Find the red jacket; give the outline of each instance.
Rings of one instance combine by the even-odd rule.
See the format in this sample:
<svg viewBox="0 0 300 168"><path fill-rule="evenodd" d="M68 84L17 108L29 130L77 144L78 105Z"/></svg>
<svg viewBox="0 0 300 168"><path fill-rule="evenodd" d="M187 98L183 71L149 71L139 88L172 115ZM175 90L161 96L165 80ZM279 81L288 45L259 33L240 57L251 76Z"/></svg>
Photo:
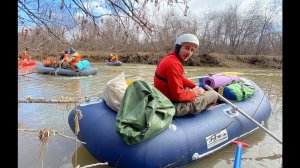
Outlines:
<svg viewBox="0 0 300 168"><path fill-rule="evenodd" d="M182 63L173 50L169 54L162 59L156 69L156 73L157 75L154 75L154 86L159 90L167 97L172 101L194 101L195 99L195 95L193 91L189 91L185 90L185 87L191 88L195 88L195 84L191 81L183 76L184 71ZM166 79L166 81L159 79L160 78ZM157 77L158 74L159 77Z"/></svg>

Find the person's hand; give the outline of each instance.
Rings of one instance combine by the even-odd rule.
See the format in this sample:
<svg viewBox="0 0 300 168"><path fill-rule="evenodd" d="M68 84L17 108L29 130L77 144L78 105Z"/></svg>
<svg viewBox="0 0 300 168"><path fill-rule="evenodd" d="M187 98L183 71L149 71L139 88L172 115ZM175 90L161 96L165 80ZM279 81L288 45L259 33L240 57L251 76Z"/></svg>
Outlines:
<svg viewBox="0 0 300 168"><path fill-rule="evenodd" d="M196 86L192 89L195 94L195 96L200 96L204 94L205 92L206 91L202 88L198 86Z"/></svg>
<svg viewBox="0 0 300 168"><path fill-rule="evenodd" d="M60 67L64 67L65 68L71 65L69 63L64 61L63 59L60 63Z"/></svg>

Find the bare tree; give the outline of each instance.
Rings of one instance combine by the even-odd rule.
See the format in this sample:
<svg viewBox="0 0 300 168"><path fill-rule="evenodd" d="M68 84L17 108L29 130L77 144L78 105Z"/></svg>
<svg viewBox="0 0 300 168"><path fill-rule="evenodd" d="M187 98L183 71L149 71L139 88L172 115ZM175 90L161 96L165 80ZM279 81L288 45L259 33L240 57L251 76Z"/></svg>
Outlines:
<svg viewBox="0 0 300 168"><path fill-rule="evenodd" d="M168 51L173 49L176 37L183 33L192 33L198 36L201 44L198 51L202 53L220 52L238 54L269 54L267 53L281 54L282 42L282 38L281 29L276 27L278 24L276 20L279 15L281 5L278 0L274 0L267 8L263 9L258 2L248 5L246 9L241 9L241 4L237 3L233 4L228 4L225 9L218 11L208 11L200 14L187 12L188 6L188 0L164 0L160 1L138 0L112 0L98 1L84 0L60 1L44 0L31 1L27 0L18 0L18 23L19 27L18 46L19 51L24 50L26 46L30 52L36 52L37 55L52 54L56 55L66 47L73 47L84 52L96 50L109 52L113 51L120 52L137 52L141 51L145 52ZM152 6L158 10L165 5L173 6L163 14L153 11Z"/></svg>
<svg viewBox="0 0 300 168"><path fill-rule="evenodd" d="M279 11L281 6L279 1L277 0L272 1L274 2L269 3L265 9L264 8L265 13L263 16L262 22L261 25L260 33L256 49L255 55L259 55L264 49L267 45L269 39L268 36L274 27L273 26L273 21L276 15Z"/></svg>
<svg viewBox="0 0 300 168"><path fill-rule="evenodd" d="M97 35L101 37L104 35L100 25L106 17L111 17L121 25L123 26L125 35L129 36L128 27L129 29L128 20L132 20L136 27L138 26L147 36L151 36L154 30L153 25L147 17L145 9L146 4L153 3L157 7L164 1L133 0L111 0L99 1L95 5L95 1L87 0L74 0L66 2L67 1L62 0L58 3L55 1L42 0L34 1L18 0L19 20L19 27L34 27L36 26L46 28L51 33L53 37L57 38L61 43L71 45L68 40L64 39L55 32L54 33L53 28L58 27L66 28L64 33L68 33L70 38L74 32L79 34L80 38L84 38L85 34L84 30L88 22L92 21L96 30ZM186 10L188 9L187 0L177 1L179 0L167 0L167 5L182 4L184 5Z"/></svg>

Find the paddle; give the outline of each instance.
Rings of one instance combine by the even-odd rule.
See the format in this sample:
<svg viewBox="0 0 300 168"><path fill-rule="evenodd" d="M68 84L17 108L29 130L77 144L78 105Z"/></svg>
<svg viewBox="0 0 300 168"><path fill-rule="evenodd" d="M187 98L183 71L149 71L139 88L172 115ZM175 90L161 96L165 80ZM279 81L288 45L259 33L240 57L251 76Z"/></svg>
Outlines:
<svg viewBox="0 0 300 168"><path fill-rule="evenodd" d="M248 147L250 146L246 143L239 141L232 141L232 143L237 145L236 150L234 163L234 167L232 168L239 168L241 167L242 153L242 147Z"/></svg>
<svg viewBox="0 0 300 168"><path fill-rule="evenodd" d="M244 112L238 107L236 106L232 103L217 92L209 86L207 85L203 86L207 89L214 91L221 99L222 100L226 102L227 104L231 105L234 110L237 111L238 111L248 119L255 123L256 125L262 129L276 140L281 144L282 144L282 140L281 140L277 137L274 135L268 130L260 124L255 120L249 116L249 115Z"/></svg>
<svg viewBox="0 0 300 168"><path fill-rule="evenodd" d="M222 75L220 74L227 75L241 75L245 73L237 72L232 71L234 72L223 72L215 74L217 75ZM200 76L188 78L190 80L195 79L199 79L200 77L204 77L202 76L204 75ZM214 75L212 74L208 74L208 76L210 75Z"/></svg>

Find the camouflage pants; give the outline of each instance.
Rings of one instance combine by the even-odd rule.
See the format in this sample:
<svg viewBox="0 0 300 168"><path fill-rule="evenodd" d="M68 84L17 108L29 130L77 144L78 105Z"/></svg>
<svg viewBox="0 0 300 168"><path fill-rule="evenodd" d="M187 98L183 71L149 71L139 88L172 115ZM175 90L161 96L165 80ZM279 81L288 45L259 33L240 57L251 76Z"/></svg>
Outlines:
<svg viewBox="0 0 300 168"><path fill-rule="evenodd" d="M207 108L212 104L216 102L218 98L218 95L213 91L209 90L204 93L204 95L196 97L196 99L192 102L177 102L173 103L176 109L175 116L179 117L184 116L188 114L196 114L202 111Z"/></svg>

